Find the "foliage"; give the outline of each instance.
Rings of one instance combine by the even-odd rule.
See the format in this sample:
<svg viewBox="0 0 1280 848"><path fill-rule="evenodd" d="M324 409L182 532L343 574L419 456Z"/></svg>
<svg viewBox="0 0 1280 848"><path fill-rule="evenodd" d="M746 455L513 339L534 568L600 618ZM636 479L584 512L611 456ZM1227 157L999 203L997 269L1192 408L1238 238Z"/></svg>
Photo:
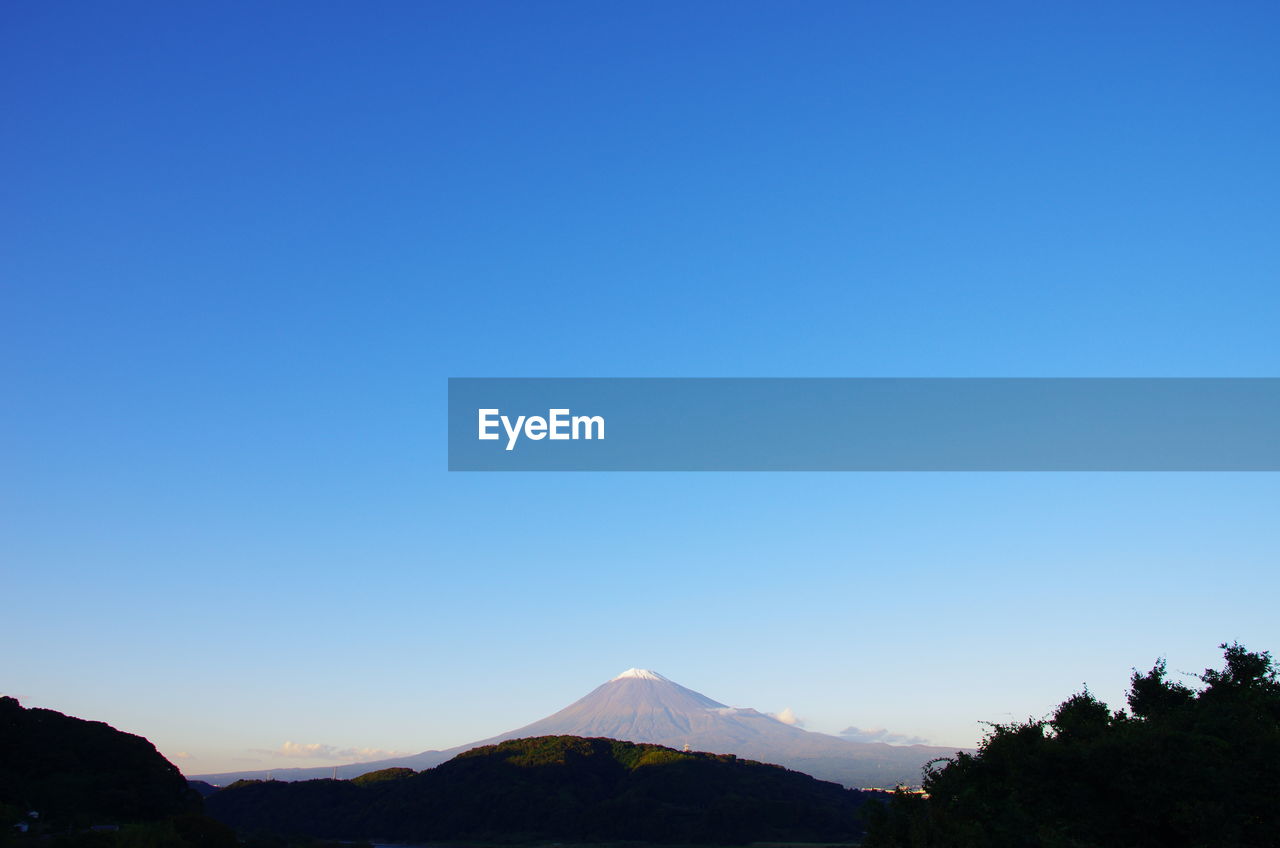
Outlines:
<svg viewBox="0 0 1280 848"><path fill-rule="evenodd" d="M928 797L900 794L869 811L868 846L969 846L1167 848L1182 846L1274 846L1280 821L1280 684L1271 655L1224 644L1224 669L1204 671L1198 691L1167 679L1163 659L1145 674L1133 673L1126 711L1113 712L1086 690L1065 700L1047 720L994 726L975 755L962 753L926 770L924 785Z"/></svg>
<svg viewBox="0 0 1280 848"><path fill-rule="evenodd" d="M137 822L120 826L109 831L101 828L63 830L38 836L23 837L14 841L14 848L26 846L45 848L239 848L234 831L222 823L203 815L187 813L157 821Z"/></svg>
<svg viewBox="0 0 1280 848"><path fill-rule="evenodd" d="M388 781L241 782L208 798L209 812L248 835L270 833L285 837L372 838L402 841L558 839L580 841L614 840L698 843L742 843L752 841L845 841L860 833L861 794L787 769L723 756L677 752L663 747L610 740L559 736L514 740L469 751L434 769Z"/></svg>
<svg viewBox="0 0 1280 848"><path fill-rule="evenodd" d="M74 829L106 824L156 821L175 815L199 811L199 796L190 790L178 769L162 757L147 739L118 731L102 722L87 721L44 709L25 709L13 698L0 696L0 805L39 812L42 827Z"/></svg>
<svg viewBox="0 0 1280 848"><path fill-rule="evenodd" d="M403 779L415 775L417 772L410 768L398 767L392 767L366 773L353 779L352 782L358 785L363 785L387 781Z"/></svg>

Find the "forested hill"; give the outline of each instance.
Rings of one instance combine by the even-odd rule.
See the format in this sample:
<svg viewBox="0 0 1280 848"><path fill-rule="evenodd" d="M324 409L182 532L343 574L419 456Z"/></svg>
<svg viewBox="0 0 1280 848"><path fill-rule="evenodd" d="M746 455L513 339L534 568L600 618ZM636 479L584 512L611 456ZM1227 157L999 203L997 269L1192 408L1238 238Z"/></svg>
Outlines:
<svg viewBox="0 0 1280 848"><path fill-rule="evenodd" d="M421 772L376 773L355 781L318 780L294 783L253 781L235 784L206 799L208 813L245 833L388 840L503 839L625 840L734 843L758 841L842 841L860 834L862 794L782 768L721 755L684 753L660 746L597 738L553 736L508 741L468 751L433 769Z"/></svg>
<svg viewBox="0 0 1280 848"><path fill-rule="evenodd" d="M199 799L189 790L183 775L144 738L116 730L105 723L80 719L47 709L26 709L12 697L0 697L0 808L13 812L39 811L42 820L70 827L109 823L152 821L199 810Z"/></svg>

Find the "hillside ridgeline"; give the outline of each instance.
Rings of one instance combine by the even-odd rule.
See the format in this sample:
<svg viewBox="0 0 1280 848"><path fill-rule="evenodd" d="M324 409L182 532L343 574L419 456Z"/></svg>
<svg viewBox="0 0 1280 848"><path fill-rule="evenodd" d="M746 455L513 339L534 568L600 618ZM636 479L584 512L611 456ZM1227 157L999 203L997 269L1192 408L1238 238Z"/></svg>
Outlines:
<svg viewBox="0 0 1280 848"><path fill-rule="evenodd" d="M722 755L681 752L659 746L598 738L552 736L508 741L468 751L433 769L417 773L394 769L356 781L320 780L290 783L245 780L207 798L208 813L244 833L268 833L282 836L412 841L454 839L481 840L559 839L581 841L620 840L698 843L743 843L755 841L844 841L859 835L863 794L786 769Z"/></svg>

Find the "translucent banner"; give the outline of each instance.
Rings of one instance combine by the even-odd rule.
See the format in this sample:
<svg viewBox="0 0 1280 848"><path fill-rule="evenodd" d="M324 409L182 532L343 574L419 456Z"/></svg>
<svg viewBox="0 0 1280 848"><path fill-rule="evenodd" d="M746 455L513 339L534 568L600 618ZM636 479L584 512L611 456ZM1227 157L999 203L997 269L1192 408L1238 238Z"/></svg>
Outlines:
<svg viewBox="0 0 1280 848"><path fill-rule="evenodd" d="M631 378L455 378L449 380L449 469L458 471L1280 471L1280 378L1159 379Z"/></svg>

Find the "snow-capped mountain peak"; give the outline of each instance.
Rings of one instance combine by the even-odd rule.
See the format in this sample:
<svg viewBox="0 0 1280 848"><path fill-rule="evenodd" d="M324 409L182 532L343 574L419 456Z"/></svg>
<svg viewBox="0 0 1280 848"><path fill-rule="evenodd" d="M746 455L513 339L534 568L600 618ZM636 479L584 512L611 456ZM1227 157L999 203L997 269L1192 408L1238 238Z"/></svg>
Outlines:
<svg viewBox="0 0 1280 848"><path fill-rule="evenodd" d="M651 670L636 668L631 668L613 678L610 682L626 679L637 679L669 682L667 678Z"/></svg>
<svg viewBox="0 0 1280 848"><path fill-rule="evenodd" d="M415 770L433 767L466 750L511 739L545 736L601 737L725 754L778 764L850 786L887 786L919 780L922 766L930 760L955 755L951 748L861 743L813 732L750 708L728 706L666 678L651 670L631 668L559 711L524 727L446 751L425 751L417 755L339 767L339 776L346 778L387 767L409 767ZM221 786L240 778L257 779L275 774L276 779L307 779L331 776L332 766L322 768L230 773L204 776ZM786 710L778 716L795 716Z"/></svg>

